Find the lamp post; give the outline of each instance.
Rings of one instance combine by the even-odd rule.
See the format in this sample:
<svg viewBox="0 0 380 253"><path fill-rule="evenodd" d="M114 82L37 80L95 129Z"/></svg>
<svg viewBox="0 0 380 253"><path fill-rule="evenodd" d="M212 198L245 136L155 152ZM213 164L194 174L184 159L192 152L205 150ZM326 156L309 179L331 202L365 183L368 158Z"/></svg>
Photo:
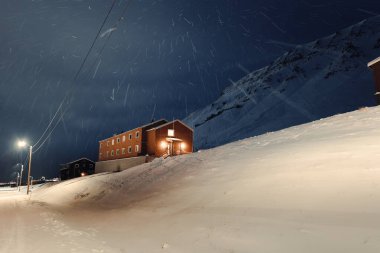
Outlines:
<svg viewBox="0 0 380 253"><path fill-rule="evenodd" d="M30 146L29 149L29 159L28 174L27 190L27 194L29 194L30 188L30 183L31 179L30 181L31 173L31 169L32 153L32 146Z"/></svg>
<svg viewBox="0 0 380 253"><path fill-rule="evenodd" d="M19 181L20 175L18 171L17 173L16 186L18 189L19 185Z"/></svg>
<svg viewBox="0 0 380 253"><path fill-rule="evenodd" d="M31 169L32 153L32 148L34 147L30 146L29 147L29 162L28 169L27 186L27 194L29 194L30 188L30 179ZM19 148L23 148L23 147L27 146L27 145L26 141L22 140L19 140L17 144Z"/></svg>
<svg viewBox="0 0 380 253"><path fill-rule="evenodd" d="M22 184L23 167L24 166L22 163L21 166L20 177L18 190L19 192Z"/></svg>

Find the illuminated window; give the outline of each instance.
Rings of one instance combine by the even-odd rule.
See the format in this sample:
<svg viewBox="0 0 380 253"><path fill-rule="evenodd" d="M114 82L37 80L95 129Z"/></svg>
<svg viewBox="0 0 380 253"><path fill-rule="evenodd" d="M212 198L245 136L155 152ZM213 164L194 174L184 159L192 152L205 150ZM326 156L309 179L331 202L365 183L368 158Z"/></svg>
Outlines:
<svg viewBox="0 0 380 253"><path fill-rule="evenodd" d="M139 152L139 145L136 145L135 148L135 152Z"/></svg>
<svg viewBox="0 0 380 253"><path fill-rule="evenodd" d="M168 129L168 136L170 137L174 137L174 129Z"/></svg>
<svg viewBox="0 0 380 253"><path fill-rule="evenodd" d="M114 145L114 139L112 139L112 145Z"/></svg>
<svg viewBox="0 0 380 253"><path fill-rule="evenodd" d="M100 143L100 148L102 148L102 143Z"/></svg>
<svg viewBox="0 0 380 253"><path fill-rule="evenodd" d="M111 151L111 156L114 156L114 150Z"/></svg>
<svg viewBox="0 0 380 253"><path fill-rule="evenodd" d="M130 145L128 148L128 153L132 153L132 147Z"/></svg>
<svg viewBox="0 0 380 253"><path fill-rule="evenodd" d="M135 135L137 139L139 136L139 131L137 131Z"/></svg>
<svg viewBox="0 0 380 253"><path fill-rule="evenodd" d="M125 154L126 153L126 149L124 148L122 148L122 154Z"/></svg>
<svg viewBox="0 0 380 253"><path fill-rule="evenodd" d="M120 150L118 148L116 151L116 155L119 155L120 154Z"/></svg>
<svg viewBox="0 0 380 253"><path fill-rule="evenodd" d="M125 134L122 138L122 141L125 142L126 141L126 137Z"/></svg>

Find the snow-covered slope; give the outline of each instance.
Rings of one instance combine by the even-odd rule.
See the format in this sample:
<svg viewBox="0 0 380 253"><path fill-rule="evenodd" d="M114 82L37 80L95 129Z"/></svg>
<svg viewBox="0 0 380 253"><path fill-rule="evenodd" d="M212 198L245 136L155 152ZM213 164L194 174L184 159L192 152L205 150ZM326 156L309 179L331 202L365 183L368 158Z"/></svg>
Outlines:
<svg viewBox="0 0 380 253"><path fill-rule="evenodd" d="M332 35L307 44L298 46L293 50L285 54L266 67L253 72L225 89L222 95L210 105L189 115L184 121L195 128L195 147L200 148L205 148L217 146L232 141L276 130L340 113L355 110L364 106L374 105L374 85L371 72L367 67L367 62L380 55L380 15L347 28Z"/></svg>
<svg viewBox="0 0 380 253"><path fill-rule="evenodd" d="M380 107L364 109L232 143L216 148L188 155L160 160L118 173L94 175L34 189L30 199L24 193L0 191L0 252L108 252L112 253L129 252L212 252L321 253L356 253L379 252L380 210Z"/></svg>

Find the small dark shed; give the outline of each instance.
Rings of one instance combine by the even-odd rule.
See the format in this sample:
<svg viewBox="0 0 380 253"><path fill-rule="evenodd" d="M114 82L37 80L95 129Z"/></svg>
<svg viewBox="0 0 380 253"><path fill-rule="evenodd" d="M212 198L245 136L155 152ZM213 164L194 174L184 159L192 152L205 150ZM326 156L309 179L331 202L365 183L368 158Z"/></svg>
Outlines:
<svg viewBox="0 0 380 253"><path fill-rule="evenodd" d="M80 158L80 159L64 164L60 164L60 176L61 180L65 180L83 176L94 174L95 170L95 162L89 159L85 158Z"/></svg>

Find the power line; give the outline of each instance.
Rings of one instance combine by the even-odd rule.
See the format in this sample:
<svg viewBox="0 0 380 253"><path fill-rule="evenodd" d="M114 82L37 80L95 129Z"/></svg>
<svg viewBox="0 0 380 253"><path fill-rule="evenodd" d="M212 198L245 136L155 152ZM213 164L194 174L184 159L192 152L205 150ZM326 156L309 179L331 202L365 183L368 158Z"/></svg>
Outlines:
<svg viewBox="0 0 380 253"><path fill-rule="evenodd" d="M44 140L37 148L33 150L33 153L36 153L44 144L50 137L52 133L53 133L55 129L59 124L61 120L62 120L65 113L68 109L69 108L68 106L65 110L65 111L62 112L61 116L56 123L52 129L49 133L44 139Z"/></svg>
<svg viewBox="0 0 380 253"><path fill-rule="evenodd" d="M80 73L84 65L87 60L90 53L94 46L96 41L99 37L99 35L103 28L115 4L116 0L115 0L112 5L105 19L102 24L102 25L97 34L97 35L90 48L75 77L74 76L74 81L76 80ZM64 114L68 111L69 107L67 106L54 126L50 131L38 148L33 151L33 153L37 152L44 144L52 134L63 118ZM46 129L41 137L38 142L42 139L43 136L47 131L53 122L58 113L62 108L64 101L74 89L77 86L75 86L70 90L68 91L60 106L57 110L53 118L50 122L48 127ZM127 3L122 13L117 21L112 28L117 28L117 27L123 19L124 16L129 6L129 4L133 1L129 0L131 1L127 1ZM110 33L107 37L107 39L98 54L98 56L94 63L100 58L109 40L112 35L112 33ZM89 68L92 69L94 65L94 64Z"/></svg>
<svg viewBox="0 0 380 253"><path fill-rule="evenodd" d="M84 66L95 44L98 39L100 34L110 15L115 5L116 1L117 0L113 0L113 2L110 8L107 13L107 14L102 23L88 51L79 68L74 77L73 82L75 82L76 81ZM41 141L44 136L48 131L55 119L58 114L58 112L62 110L62 107L69 94L73 91L74 86L67 92L60 105L56 111L53 117L50 121L48 125L43 133L36 143L32 146L36 146ZM59 123L63 116L67 110L67 107L66 110L62 112L61 116L53 128L49 133L44 139L40 145L35 151L39 150L46 141L51 135Z"/></svg>
<svg viewBox="0 0 380 253"><path fill-rule="evenodd" d="M105 47L109 41L113 33L114 32L112 32L108 34L105 42L103 46L98 53L98 55L96 59L94 61L90 68L91 69L93 68L96 63L100 58L105 48ZM126 6L125 6L123 11L119 18L116 22L112 27L111 30L112 28L116 29L119 24L123 19L126 12L129 6L132 1L130 0L131 1L127 1Z"/></svg>
<svg viewBox="0 0 380 253"><path fill-rule="evenodd" d="M113 0L113 1L112 5L107 14L101 26L98 31L96 36L93 41L93 42L84 59L74 78L74 82L76 80L80 73L87 59L95 44L109 16L112 10L113 9L116 2L116 0Z"/></svg>
<svg viewBox="0 0 380 253"><path fill-rule="evenodd" d="M42 139L42 138L46 133L50 127L54 120L56 116L60 110L62 106L64 101L62 101L60 105L56 111L53 117L49 123L47 127L41 136L38 140L33 146L39 145L38 144Z"/></svg>

